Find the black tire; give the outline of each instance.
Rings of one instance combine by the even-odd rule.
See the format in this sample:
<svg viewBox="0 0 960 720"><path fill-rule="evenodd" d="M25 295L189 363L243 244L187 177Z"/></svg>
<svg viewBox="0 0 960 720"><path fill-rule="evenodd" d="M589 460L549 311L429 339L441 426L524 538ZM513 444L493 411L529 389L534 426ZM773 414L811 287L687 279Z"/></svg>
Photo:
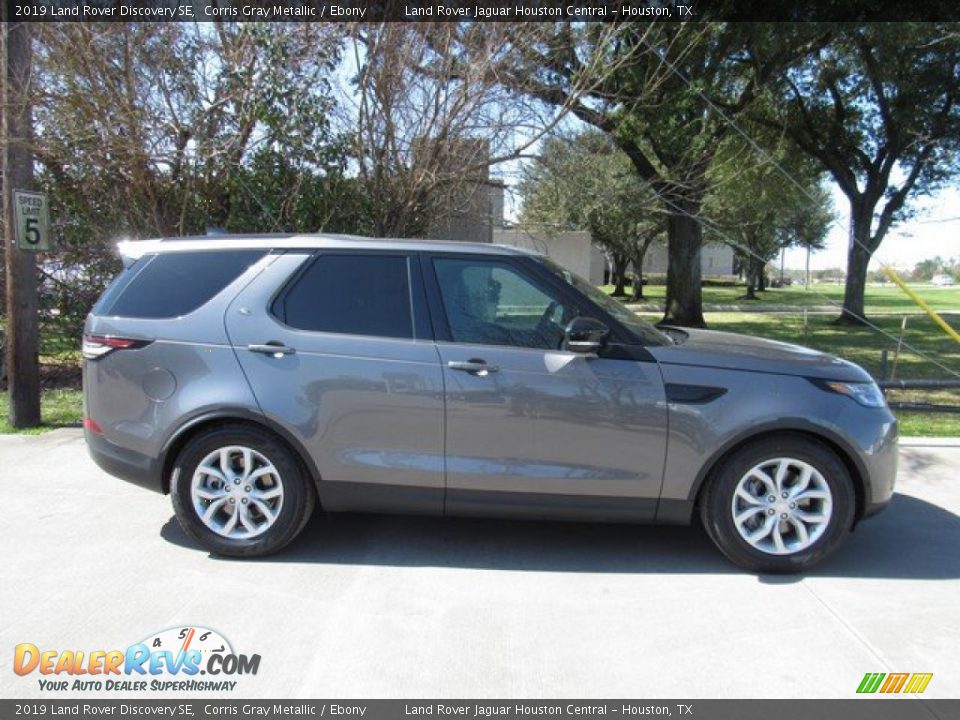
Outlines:
<svg viewBox="0 0 960 720"><path fill-rule="evenodd" d="M310 518L316 503L315 488L302 464L286 446L270 434L245 425L224 425L205 432L190 440L178 455L172 472L170 490L173 507L180 525L187 534L202 546L215 554L238 557L259 557L279 552L300 534ZM191 482L197 467L206 456L218 449L230 445L245 446L261 454L272 463L280 475L283 491L282 505L275 521L261 534L251 538L232 538L221 535L206 526L195 509L191 496Z"/></svg>
<svg viewBox="0 0 960 720"><path fill-rule="evenodd" d="M855 517L856 497L853 482L845 465L832 449L823 443L802 435L783 434L764 438L741 447L724 459L711 475L701 497L700 510L702 523L708 535L729 560L748 570L767 573L793 573L807 570L822 561L836 549L851 528ZM798 459L814 467L823 477L832 496L832 513L820 537L804 549L790 554L770 554L751 545L737 530L731 506L738 483L752 468L768 460L782 457Z"/></svg>

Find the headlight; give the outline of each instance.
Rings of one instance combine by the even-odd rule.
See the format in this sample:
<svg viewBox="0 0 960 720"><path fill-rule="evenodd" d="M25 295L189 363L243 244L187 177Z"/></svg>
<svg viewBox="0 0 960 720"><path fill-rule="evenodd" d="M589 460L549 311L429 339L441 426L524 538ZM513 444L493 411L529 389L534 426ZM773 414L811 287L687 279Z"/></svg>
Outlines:
<svg viewBox="0 0 960 720"><path fill-rule="evenodd" d="M825 390L848 396L865 407L877 408L886 406L885 398L881 390L875 382L850 382L820 381L816 383Z"/></svg>

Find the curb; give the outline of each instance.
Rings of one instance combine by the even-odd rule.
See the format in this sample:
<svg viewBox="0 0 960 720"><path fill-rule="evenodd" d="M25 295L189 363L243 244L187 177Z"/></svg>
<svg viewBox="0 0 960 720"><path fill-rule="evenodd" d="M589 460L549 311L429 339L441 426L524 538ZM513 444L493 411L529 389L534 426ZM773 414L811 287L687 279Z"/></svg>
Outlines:
<svg viewBox="0 0 960 720"><path fill-rule="evenodd" d="M956 437L899 437L899 445L902 447L933 447L960 448L960 438Z"/></svg>

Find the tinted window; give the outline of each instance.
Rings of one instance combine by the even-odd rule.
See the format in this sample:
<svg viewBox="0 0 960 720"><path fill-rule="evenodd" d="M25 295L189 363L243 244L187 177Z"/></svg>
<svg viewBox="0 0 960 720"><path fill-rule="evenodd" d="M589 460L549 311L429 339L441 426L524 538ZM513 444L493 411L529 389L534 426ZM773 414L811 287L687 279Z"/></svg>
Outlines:
<svg viewBox="0 0 960 720"><path fill-rule="evenodd" d="M559 277L581 292L634 333L644 345L673 345L672 341L655 327L651 324L642 320L638 316L598 288L549 259L541 256L540 261Z"/></svg>
<svg viewBox="0 0 960 720"><path fill-rule="evenodd" d="M565 306L556 295L540 286L509 264L479 260L435 259L434 264L452 338L456 342L501 345L547 349L557 349L561 346L566 325L576 314L575 309Z"/></svg>
<svg viewBox="0 0 960 720"><path fill-rule="evenodd" d="M295 328L312 331L403 338L413 338L407 259L401 256L357 255L332 254L319 256L296 281L280 302L275 310L286 323Z"/></svg>
<svg viewBox="0 0 960 720"><path fill-rule="evenodd" d="M111 288L101 301L104 315L144 318L169 318L188 314L207 302L264 255L265 251L253 251L225 251L179 252L160 254L142 259L129 269L130 279L125 282L121 281Z"/></svg>

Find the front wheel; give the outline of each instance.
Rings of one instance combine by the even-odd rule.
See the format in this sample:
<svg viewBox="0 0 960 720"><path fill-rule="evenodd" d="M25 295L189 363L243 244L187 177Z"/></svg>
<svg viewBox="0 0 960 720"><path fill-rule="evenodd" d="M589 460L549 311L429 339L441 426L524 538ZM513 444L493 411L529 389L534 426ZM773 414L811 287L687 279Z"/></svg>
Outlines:
<svg viewBox="0 0 960 720"><path fill-rule="evenodd" d="M709 536L731 561L749 570L776 573L796 572L809 569L833 552L852 526L855 512L855 494L853 484L845 465L829 447L815 440L801 436L783 435L763 439L738 449L722 463L709 482L700 506L702 522Z"/></svg>
<svg viewBox="0 0 960 720"><path fill-rule="evenodd" d="M263 556L279 551L295 538L307 523L315 503L314 489L300 463L284 445L272 437L247 426L225 426L203 433L190 441L178 455L171 479L171 494L174 510L183 529L193 539L212 552L223 555L244 557Z"/></svg>

